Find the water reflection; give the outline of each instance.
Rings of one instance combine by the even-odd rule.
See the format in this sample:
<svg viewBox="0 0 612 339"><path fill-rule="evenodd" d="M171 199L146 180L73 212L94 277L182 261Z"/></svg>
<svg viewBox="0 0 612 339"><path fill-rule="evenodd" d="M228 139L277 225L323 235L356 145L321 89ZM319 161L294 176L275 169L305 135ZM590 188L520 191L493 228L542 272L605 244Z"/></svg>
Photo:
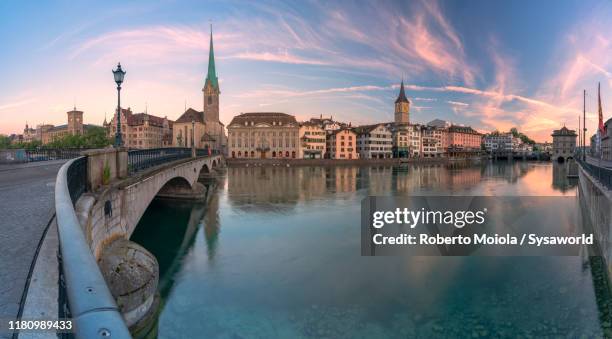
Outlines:
<svg viewBox="0 0 612 339"><path fill-rule="evenodd" d="M247 167L229 168L227 174L229 202L239 208L248 210L256 205L258 210L267 209L278 212L284 209L290 209L298 203L310 200L333 193L342 198L344 194L365 190L368 195L383 195L409 193L423 194L429 192L450 194L475 193L489 193L501 183L520 184L514 189L496 193L517 193L512 195L563 195L573 192L577 181L566 177L565 168L556 164L527 162L501 162L456 163L442 164L385 166L289 167ZM545 185L551 182L550 168L553 172L552 179L552 187Z"/></svg>
<svg viewBox="0 0 612 339"><path fill-rule="evenodd" d="M184 210L174 205L158 205L147 212L142 222L147 228L139 242L156 255L169 282L162 294L164 305L159 321L159 338L196 337L411 337L487 337L493 335L500 337L559 335L602 337L600 303L608 303L609 295L596 294L591 268L578 257L508 258L360 257L359 202L368 195L446 194L463 195L575 195L575 184L549 163L505 162L474 163L386 166L290 167L252 167L228 168L204 214L198 217L197 206Z"/></svg>
<svg viewBox="0 0 612 339"><path fill-rule="evenodd" d="M567 170L566 163L552 162L553 172L553 177L552 184L553 188L562 192L566 192L570 190L574 190L577 186L578 180L577 178L567 178Z"/></svg>

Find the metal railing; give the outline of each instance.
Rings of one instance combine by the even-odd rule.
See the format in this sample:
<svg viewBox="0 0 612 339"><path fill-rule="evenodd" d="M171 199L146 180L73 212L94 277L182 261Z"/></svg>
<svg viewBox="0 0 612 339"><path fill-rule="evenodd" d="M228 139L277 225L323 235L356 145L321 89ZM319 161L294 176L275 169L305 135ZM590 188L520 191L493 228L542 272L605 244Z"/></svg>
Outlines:
<svg viewBox="0 0 612 339"><path fill-rule="evenodd" d="M168 162L191 157L192 153L190 148L157 148L153 149L133 150L128 152L128 173L132 174L142 170Z"/></svg>
<svg viewBox="0 0 612 339"><path fill-rule="evenodd" d="M46 161L53 160L62 160L76 158L80 156L82 152L87 149L50 149L43 148L37 149L25 150L26 158L28 162Z"/></svg>
<svg viewBox="0 0 612 339"><path fill-rule="evenodd" d="M210 156L219 155L220 153L218 150L214 149L206 148L202 148L204 149L196 149L196 156Z"/></svg>
<svg viewBox="0 0 612 339"><path fill-rule="evenodd" d="M192 152L191 148L156 148L154 149L130 150L128 153L128 172L130 175L137 172L169 162L192 157ZM221 154L218 150L214 149L205 148L203 149L196 149L196 156L212 156Z"/></svg>
<svg viewBox="0 0 612 339"><path fill-rule="evenodd" d="M83 233L74 208L74 203L85 190L87 174L86 156L66 162L60 169L56 180L55 191L55 205L61 257L61 271L60 282L66 289L60 291L60 296L69 303L67 308L60 305L61 314L72 316L75 337L79 339L100 338L132 338L110 291L105 281Z"/></svg>
<svg viewBox="0 0 612 339"><path fill-rule="evenodd" d="M580 157L576 157L577 161L583 169L597 180L608 189L612 189L612 169L605 168L600 166L594 165L582 160Z"/></svg>

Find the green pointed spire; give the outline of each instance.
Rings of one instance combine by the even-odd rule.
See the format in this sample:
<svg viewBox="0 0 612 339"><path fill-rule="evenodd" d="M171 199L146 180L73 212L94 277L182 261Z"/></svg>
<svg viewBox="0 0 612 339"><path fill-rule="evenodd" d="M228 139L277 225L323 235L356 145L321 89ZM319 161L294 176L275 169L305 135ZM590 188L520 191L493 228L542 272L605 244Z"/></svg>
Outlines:
<svg viewBox="0 0 612 339"><path fill-rule="evenodd" d="M213 40L212 31L212 25L211 23L210 39L209 56L208 67L208 71L207 75L206 82L210 82L213 87L213 88L218 89L218 79L216 73L214 58Z"/></svg>

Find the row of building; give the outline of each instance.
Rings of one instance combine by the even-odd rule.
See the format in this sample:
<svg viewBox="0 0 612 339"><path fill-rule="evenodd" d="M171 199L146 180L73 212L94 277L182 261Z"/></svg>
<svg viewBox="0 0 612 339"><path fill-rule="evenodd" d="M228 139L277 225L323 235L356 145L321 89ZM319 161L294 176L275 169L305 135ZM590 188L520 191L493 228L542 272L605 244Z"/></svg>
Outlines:
<svg viewBox="0 0 612 339"><path fill-rule="evenodd" d="M234 117L228 126L228 158L295 158L318 159L322 158L337 159L373 159L417 157L472 156L480 153L483 135L470 127L455 125L439 120L435 120L425 125L419 124L411 124L409 120L409 111L410 103L405 94L403 82L395 104L395 118L393 122L380 123L354 127L346 123L335 121L333 117L325 118L321 116L299 123L294 116L285 113L271 112L263 112L243 113Z"/></svg>

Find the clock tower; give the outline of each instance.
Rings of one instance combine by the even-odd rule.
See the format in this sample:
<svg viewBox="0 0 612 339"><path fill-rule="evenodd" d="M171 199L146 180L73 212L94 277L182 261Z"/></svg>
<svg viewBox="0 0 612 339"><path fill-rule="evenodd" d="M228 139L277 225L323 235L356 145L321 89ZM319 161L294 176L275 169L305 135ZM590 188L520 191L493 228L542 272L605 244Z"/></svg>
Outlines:
<svg viewBox="0 0 612 339"><path fill-rule="evenodd" d="M400 92L395 102L395 109L394 120L395 124L409 124L409 112L410 102L407 98L405 94L404 85L403 80L401 83Z"/></svg>

